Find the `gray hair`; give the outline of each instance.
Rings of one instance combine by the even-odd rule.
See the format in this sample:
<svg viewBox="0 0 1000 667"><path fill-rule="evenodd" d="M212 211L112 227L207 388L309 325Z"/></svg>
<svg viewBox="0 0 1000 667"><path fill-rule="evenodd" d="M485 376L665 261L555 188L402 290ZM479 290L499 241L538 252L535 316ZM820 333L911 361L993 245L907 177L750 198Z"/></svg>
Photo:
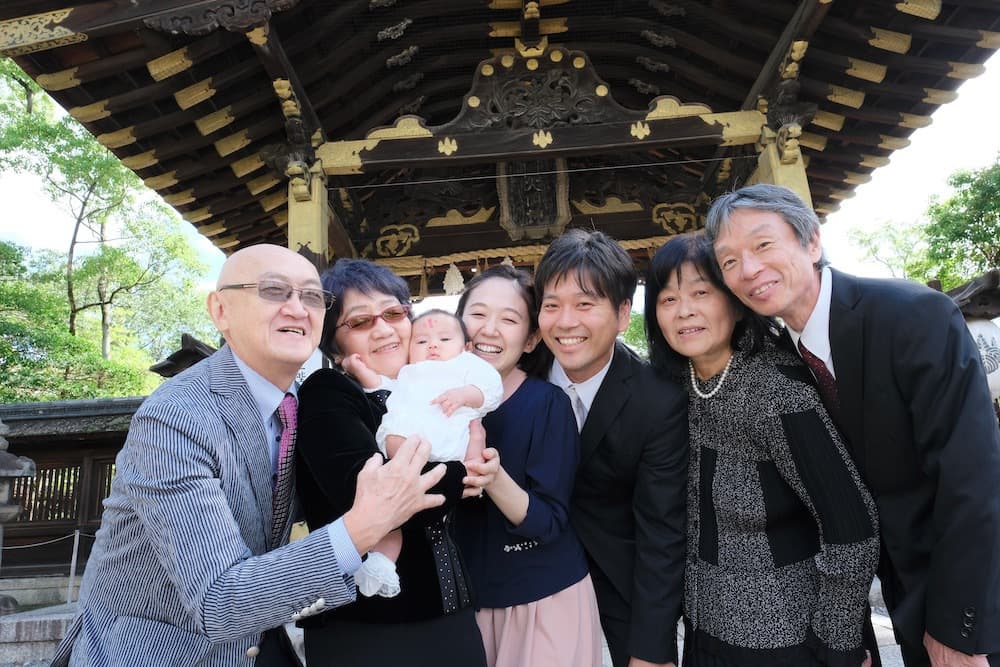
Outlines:
<svg viewBox="0 0 1000 667"><path fill-rule="evenodd" d="M764 183L760 183L723 194L714 200L707 214L705 229L706 233L713 244L728 223L731 216L739 209L746 208L772 212L780 216L793 230L803 248L808 248L810 242L819 234L820 222L814 211L793 191L787 187ZM821 255L815 266L819 270L829 264L825 251L821 247Z"/></svg>

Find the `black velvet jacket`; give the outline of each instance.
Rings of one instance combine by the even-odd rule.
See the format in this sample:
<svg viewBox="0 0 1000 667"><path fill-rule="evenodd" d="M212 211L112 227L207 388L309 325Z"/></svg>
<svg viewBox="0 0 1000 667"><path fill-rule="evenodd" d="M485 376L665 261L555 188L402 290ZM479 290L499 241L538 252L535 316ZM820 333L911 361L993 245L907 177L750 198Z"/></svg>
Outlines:
<svg viewBox="0 0 1000 667"><path fill-rule="evenodd" d="M314 372L301 386L298 394L299 410L296 449L296 485L306 521L311 530L318 529L343 515L353 504L357 474L371 455L378 452L374 437L379 418L374 415L372 406L362 390L353 380L336 370L325 369ZM445 494L446 501L443 506L422 512L402 526L403 546L397 565L402 591L394 598L359 596L355 602L303 620L299 624L305 628L320 627L333 620L386 624L425 620L452 613L471 604L467 579L450 534L449 513L462 495L465 466L460 462L448 462L445 477L429 492Z"/></svg>

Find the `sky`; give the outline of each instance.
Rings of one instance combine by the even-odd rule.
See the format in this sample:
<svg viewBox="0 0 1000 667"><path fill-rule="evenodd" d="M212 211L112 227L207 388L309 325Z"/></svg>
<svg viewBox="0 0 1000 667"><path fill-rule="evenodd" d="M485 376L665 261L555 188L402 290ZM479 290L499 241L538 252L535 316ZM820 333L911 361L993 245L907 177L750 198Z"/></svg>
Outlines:
<svg viewBox="0 0 1000 667"><path fill-rule="evenodd" d="M855 197L843 202L840 210L830 215L822 231L823 242L833 266L859 275L882 276L887 274L881 265L863 259L863 253L849 242L848 233L852 228L911 222L921 219L933 195L948 196L947 177L958 169L977 169L991 164L1000 151L1000 125L994 116L1000 105L1000 57L999 53L989 60L984 75L961 84L957 100L938 109L930 126L915 131L911 136L911 145L893 154L889 165L875 170L871 181L855 188ZM4 213L0 220L0 239L32 247L66 251L72 225L68 214L50 202L32 177L0 173L0 199L4 204ZM201 256L211 268L210 275L214 276L225 256L187 223L182 226Z"/></svg>

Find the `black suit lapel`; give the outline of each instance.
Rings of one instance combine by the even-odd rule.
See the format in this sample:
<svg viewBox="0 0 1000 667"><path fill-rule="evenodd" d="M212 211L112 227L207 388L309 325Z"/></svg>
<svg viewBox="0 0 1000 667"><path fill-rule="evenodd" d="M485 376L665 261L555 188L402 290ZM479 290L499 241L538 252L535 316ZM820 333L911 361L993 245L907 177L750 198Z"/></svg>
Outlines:
<svg viewBox="0 0 1000 667"><path fill-rule="evenodd" d="M627 381L632 375L632 360L628 350L616 343L612 362L589 411L581 435L581 463L585 462L596 450L613 422L631 396Z"/></svg>
<svg viewBox="0 0 1000 667"><path fill-rule="evenodd" d="M829 336L841 408L841 419L838 425L848 441L847 446L859 468L864 475L864 395L863 368L864 340L863 335L864 315L856 306L860 298L858 286L851 276L833 270Z"/></svg>

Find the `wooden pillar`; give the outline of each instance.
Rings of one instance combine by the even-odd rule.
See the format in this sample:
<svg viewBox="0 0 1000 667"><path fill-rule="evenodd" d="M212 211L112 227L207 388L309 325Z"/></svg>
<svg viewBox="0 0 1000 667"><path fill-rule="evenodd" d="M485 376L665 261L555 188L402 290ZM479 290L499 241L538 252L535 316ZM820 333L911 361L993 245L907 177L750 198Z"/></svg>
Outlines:
<svg viewBox="0 0 1000 667"><path fill-rule="evenodd" d="M288 225L287 232L289 248L310 260L321 274L329 266L331 258L329 239L329 229L332 212L328 204L327 181L321 163L317 161L310 167L301 162L290 162L286 173L289 177L288 194Z"/></svg>
<svg viewBox="0 0 1000 667"><path fill-rule="evenodd" d="M801 135L801 128L796 122L783 126L777 133L765 126L762 131L761 138L757 144L759 153L757 167L747 181L747 185L758 183L768 183L785 186L796 192L809 207L813 206L804 164L797 138Z"/></svg>

